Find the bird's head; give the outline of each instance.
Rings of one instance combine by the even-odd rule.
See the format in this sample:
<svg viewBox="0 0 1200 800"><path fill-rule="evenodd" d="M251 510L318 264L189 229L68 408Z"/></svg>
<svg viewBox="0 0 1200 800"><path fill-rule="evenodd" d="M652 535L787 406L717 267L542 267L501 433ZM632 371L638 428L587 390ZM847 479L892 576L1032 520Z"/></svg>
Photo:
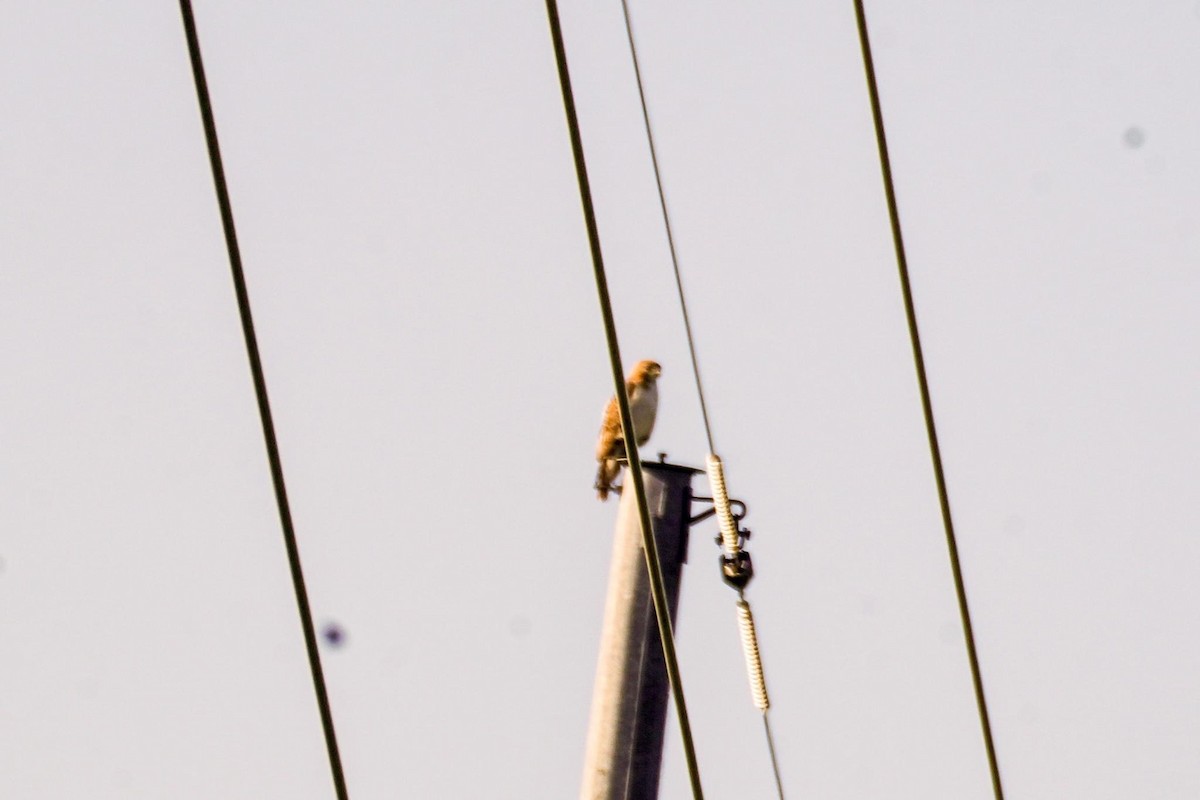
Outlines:
<svg viewBox="0 0 1200 800"><path fill-rule="evenodd" d="M652 360L642 360L636 364L631 374L630 378L632 382L639 384L647 382L654 382L662 373L662 368L658 363Z"/></svg>

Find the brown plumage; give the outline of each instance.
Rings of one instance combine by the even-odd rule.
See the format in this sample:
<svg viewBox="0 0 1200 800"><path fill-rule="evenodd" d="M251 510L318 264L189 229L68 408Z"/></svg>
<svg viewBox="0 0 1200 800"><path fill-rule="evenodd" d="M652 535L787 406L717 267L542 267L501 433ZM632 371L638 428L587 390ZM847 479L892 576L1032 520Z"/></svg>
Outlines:
<svg viewBox="0 0 1200 800"><path fill-rule="evenodd" d="M656 419L658 396L656 382L662 371L661 366L653 360L643 360L634 366L626 381L626 391L629 398L632 420L638 446L644 445L649 439ZM595 486L600 500L606 500L621 467L620 460L627 457L617 400L614 395L606 407L597 445L596 456L599 463Z"/></svg>

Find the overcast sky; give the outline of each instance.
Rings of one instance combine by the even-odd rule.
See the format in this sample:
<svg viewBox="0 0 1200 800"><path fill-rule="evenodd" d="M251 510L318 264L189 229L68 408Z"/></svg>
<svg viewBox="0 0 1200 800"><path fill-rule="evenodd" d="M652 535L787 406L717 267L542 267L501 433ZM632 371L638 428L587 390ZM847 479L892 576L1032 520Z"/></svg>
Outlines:
<svg viewBox="0 0 1200 800"><path fill-rule="evenodd" d="M578 793L616 503L594 500L592 454L601 411L612 389L544 8L541 2L276 4L197 0L196 13L304 564L318 624L340 624L346 639L322 652L352 798L564 798ZM1200 377L1196 358L1200 327L1200 5L1184 2L930 3L867 3L914 289L1001 769L1009 798L1193 800L1200 795ZM0 11L0 771L4 798L331 798L333 794L265 458L177 4L5 2ZM715 435L733 496L747 500L757 578L748 591L759 624L783 778L790 798L989 798L991 794L911 363L851 2L632 3ZM648 356L664 364L658 427L648 449L700 466L706 450L618 0L562 3L563 24L626 364ZM679 656L705 790L711 798L771 798L774 784L739 650L732 592L719 581L711 520L693 534L677 626ZM689 796L676 727L670 725L661 796Z"/></svg>

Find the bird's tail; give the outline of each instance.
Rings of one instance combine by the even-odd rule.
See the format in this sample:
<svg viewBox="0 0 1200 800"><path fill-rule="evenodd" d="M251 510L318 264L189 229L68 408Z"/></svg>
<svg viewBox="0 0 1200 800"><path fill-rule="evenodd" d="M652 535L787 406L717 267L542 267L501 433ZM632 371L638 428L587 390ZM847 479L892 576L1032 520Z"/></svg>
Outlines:
<svg viewBox="0 0 1200 800"><path fill-rule="evenodd" d="M612 482L616 477L620 468L620 464L615 460L611 459L601 460L597 473L594 487L597 491L597 496L599 500L606 501L609 493L612 489Z"/></svg>

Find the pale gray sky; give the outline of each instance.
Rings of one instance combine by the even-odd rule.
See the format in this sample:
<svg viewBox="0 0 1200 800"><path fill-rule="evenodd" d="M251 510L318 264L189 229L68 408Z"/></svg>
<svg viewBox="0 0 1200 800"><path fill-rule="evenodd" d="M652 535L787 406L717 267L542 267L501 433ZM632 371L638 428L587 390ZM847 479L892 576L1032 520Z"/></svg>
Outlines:
<svg viewBox="0 0 1200 800"><path fill-rule="evenodd" d="M349 638L324 658L352 798L563 798L577 794L615 508L591 493L594 433L611 387L544 9L541 3L198 3L196 11L306 572L318 622L338 620ZM920 321L1003 776L1010 798L1191 800L1200 795L1200 440L1197 362L1200 238L1200 5L1188 3L868 3ZM0 475L0 773L6 799L333 797L238 324L177 5L170 2L10 3L0 8ZM990 798L905 329L850 2L632 4L717 441L734 495L748 500L758 578L752 586L786 787L793 798ZM705 448L618 2L562 3L563 22L626 362L653 356L666 367L654 450L700 465ZM678 624L681 666L708 797L769 799L774 788L737 641L732 594L719 580L707 529L694 534ZM662 797L689 796L675 728L670 728Z"/></svg>

